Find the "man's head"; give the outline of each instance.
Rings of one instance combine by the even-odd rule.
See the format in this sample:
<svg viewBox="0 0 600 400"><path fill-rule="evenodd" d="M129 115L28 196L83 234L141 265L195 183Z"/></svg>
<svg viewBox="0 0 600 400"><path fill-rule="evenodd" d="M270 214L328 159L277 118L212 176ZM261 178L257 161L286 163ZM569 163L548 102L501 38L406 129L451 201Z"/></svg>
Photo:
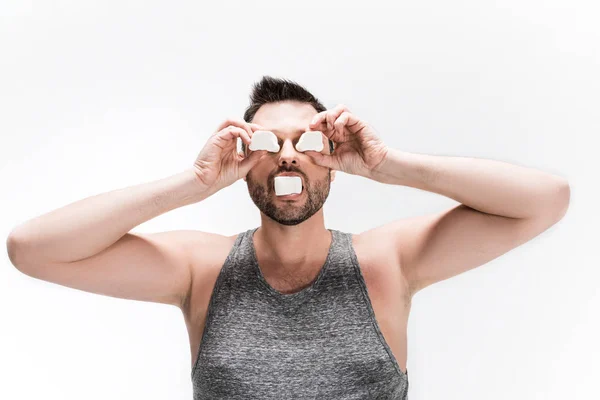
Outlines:
<svg viewBox="0 0 600 400"><path fill-rule="evenodd" d="M280 152L268 152L264 158L250 170L245 178L251 198L260 211L278 223L285 225L296 225L309 218L320 210L328 196L331 182L335 177L335 171L315 164L309 156L297 151L295 147L301 135L306 131L311 120L317 113L326 110L319 100L297 83L287 80L264 76L261 81L254 85L250 98L250 104L244 114L244 121L258 124L277 135ZM280 199L274 193L274 177L283 172L295 172L301 175L303 189L299 198L291 200ZM324 146L322 153L331 154L334 148L333 143L323 135ZM242 141L242 149L245 155L251 152Z"/></svg>

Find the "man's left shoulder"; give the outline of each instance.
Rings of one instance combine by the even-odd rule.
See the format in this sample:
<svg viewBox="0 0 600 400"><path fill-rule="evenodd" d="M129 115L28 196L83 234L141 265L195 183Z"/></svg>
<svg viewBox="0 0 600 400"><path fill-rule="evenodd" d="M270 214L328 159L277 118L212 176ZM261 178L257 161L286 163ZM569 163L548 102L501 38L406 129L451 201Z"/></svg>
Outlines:
<svg viewBox="0 0 600 400"><path fill-rule="evenodd" d="M391 230L388 225L382 225L357 233L351 233L352 244L357 255L363 260L373 266L382 266L382 268L400 268L400 261L399 252L396 245L397 242L393 235Z"/></svg>
<svg viewBox="0 0 600 400"><path fill-rule="evenodd" d="M403 294L407 294L403 298L406 303L410 302L407 280L402 270L401 260L399 252L396 244L397 242L388 226L382 225L356 234L352 234L352 242L358 261L359 267L364 277L367 286L378 293L385 293L390 294L390 298Z"/></svg>
<svg viewBox="0 0 600 400"><path fill-rule="evenodd" d="M365 246L373 250L390 251L394 252L396 245L396 239L393 234L393 230L391 229L390 224L385 224L357 233L352 233L352 239L353 245Z"/></svg>

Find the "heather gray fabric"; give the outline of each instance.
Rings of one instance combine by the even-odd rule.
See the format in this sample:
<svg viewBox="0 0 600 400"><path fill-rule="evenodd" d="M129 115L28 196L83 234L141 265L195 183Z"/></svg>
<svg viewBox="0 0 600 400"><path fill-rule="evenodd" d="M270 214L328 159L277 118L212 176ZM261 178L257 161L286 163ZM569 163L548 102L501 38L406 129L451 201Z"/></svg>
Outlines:
<svg viewBox="0 0 600 400"><path fill-rule="evenodd" d="M269 285L258 265L253 240L256 227L239 234L218 276L210 301L198 357L191 373L194 399L392 399L407 400L408 376L400 368L377 325L366 287L351 240L352 234L330 229L332 241L326 261L312 285L293 294L282 294Z"/></svg>

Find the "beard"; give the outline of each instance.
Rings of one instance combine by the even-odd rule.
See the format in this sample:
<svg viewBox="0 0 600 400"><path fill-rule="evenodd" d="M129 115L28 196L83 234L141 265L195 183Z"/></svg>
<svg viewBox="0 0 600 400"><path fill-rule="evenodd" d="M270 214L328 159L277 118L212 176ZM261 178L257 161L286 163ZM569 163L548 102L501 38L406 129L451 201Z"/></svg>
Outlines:
<svg viewBox="0 0 600 400"><path fill-rule="evenodd" d="M279 224L291 226L296 225L301 223L309 218L321 209L329 194L331 181L331 176L329 172L323 180L309 182L304 174L303 193L304 198L300 200L288 201L280 202L276 203L274 187L274 176L269 177L267 183L266 187L255 181L253 179L250 173L247 174L246 181L251 199L261 212Z"/></svg>

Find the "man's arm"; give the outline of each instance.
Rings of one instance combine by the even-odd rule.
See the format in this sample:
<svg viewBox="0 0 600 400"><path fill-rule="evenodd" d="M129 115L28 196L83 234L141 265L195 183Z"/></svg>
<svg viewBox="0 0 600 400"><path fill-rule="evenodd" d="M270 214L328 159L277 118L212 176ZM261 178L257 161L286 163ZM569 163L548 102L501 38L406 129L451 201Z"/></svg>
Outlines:
<svg viewBox="0 0 600 400"><path fill-rule="evenodd" d="M457 157L435 156L403 152L390 148L389 156L373 174L373 179L385 183L404 185L444 195L462 203L440 213L402 219L382 227L395 242L404 275L412 294L431 284L451 277L486 263L535 237L557 222L565 215L570 199L570 187L564 178L539 171L493 160Z"/></svg>
<svg viewBox="0 0 600 400"><path fill-rule="evenodd" d="M198 184L194 171L188 170L163 179L112 191L86 198L32 219L16 227L7 238L7 248L10 261L24 274L40 279L82 290L115 297L163 303L182 306L187 297L191 282L190 255L189 250L192 244L204 241L201 236L208 233L189 231L176 231L145 234L130 232L137 225L173 209L200 201L208 196Z"/></svg>

